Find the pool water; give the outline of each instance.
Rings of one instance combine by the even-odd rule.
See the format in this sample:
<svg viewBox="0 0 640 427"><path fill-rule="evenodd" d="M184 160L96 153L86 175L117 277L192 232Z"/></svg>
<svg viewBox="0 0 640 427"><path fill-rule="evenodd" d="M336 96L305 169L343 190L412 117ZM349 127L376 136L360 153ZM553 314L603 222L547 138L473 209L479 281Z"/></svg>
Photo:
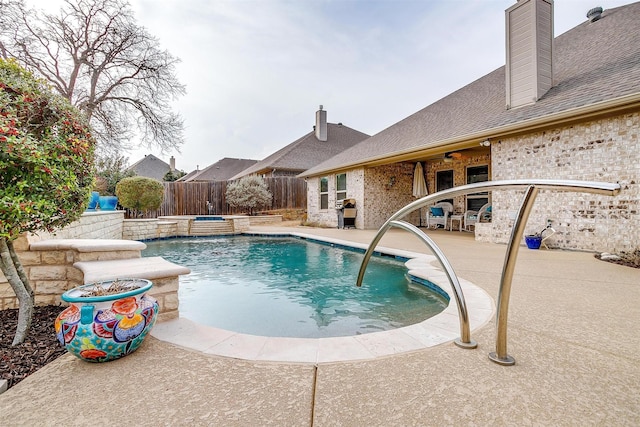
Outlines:
<svg viewBox="0 0 640 427"><path fill-rule="evenodd" d="M357 274L364 254L299 238L247 236L228 236L211 238L177 239L149 242L142 256L161 256L168 260L191 269L190 275L180 277L179 298L181 316L199 323L241 333L266 336L311 338L347 336L392 329L420 322L441 312L449 303L444 297L423 286L409 281L404 263L388 257L372 257L361 288L355 286Z"/></svg>

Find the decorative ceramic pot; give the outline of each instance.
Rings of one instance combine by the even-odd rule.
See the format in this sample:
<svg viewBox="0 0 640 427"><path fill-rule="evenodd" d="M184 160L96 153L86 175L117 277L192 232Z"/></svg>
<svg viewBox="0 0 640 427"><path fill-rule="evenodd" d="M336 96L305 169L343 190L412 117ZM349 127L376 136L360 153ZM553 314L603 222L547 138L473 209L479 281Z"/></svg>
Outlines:
<svg viewBox="0 0 640 427"><path fill-rule="evenodd" d="M99 198L99 192L95 191L91 192L91 196L87 210L88 211L95 211L96 208L98 204Z"/></svg>
<svg viewBox="0 0 640 427"><path fill-rule="evenodd" d="M71 353L83 360L91 362L103 362L117 359L133 352L138 348L155 323L159 309L157 301L145 293L153 286L151 281L143 279L118 279L118 280L80 286L66 292L60 297L71 305L59 314L55 321L55 331L59 342ZM106 290L116 285L123 289L118 293L95 296L87 296L88 292L94 290Z"/></svg>
<svg viewBox="0 0 640 427"><path fill-rule="evenodd" d="M117 205L118 199L116 196L100 196L99 199L99 204L100 210L105 211L111 211L115 210Z"/></svg>

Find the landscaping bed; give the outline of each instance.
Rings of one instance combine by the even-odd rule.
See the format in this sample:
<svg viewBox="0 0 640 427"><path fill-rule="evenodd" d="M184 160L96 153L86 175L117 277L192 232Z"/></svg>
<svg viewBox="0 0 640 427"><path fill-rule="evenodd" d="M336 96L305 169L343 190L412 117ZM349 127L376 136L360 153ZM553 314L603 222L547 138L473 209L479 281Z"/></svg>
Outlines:
<svg viewBox="0 0 640 427"><path fill-rule="evenodd" d="M45 306L41 307L35 307L33 321L25 342L16 346L11 346L16 330L18 314L18 309L0 310L0 380L7 380L9 388L16 384L45 365L66 353L66 349L59 344L55 336L54 323L56 317L63 309L59 306Z"/></svg>
<svg viewBox="0 0 640 427"><path fill-rule="evenodd" d="M611 256L611 254L596 254L595 256L596 258L604 261L626 266L634 268L640 268L640 249L636 249L635 251L625 252Z"/></svg>

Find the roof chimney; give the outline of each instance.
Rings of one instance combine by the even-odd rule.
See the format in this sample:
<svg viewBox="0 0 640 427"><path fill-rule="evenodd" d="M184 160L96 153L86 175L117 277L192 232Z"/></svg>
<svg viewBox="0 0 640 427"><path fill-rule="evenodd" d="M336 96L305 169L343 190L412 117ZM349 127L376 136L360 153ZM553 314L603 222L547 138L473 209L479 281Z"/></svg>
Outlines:
<svg viewBox="0 0 640 427"><path fill-rule="evenodd" d="M170 170L171 172L175 171L175 160L174 156L171 156L170 161Z"/></svg>
<svg viewBox="0 0 640 427"><path fill-rule="evenodd" d="M553 0L519 0L516 4L505 11L506 17L506 105L507 109L535 103L553 86Z"/></svg>
<svg viewBox="0 0 640 427"><path fill-rule="evenodd" d="M323 105L319 105L319 109L316 113L316 124L314 128L315 130L315 135L318 140L323 141L327 141L327 112L323 110Z"/></svg>

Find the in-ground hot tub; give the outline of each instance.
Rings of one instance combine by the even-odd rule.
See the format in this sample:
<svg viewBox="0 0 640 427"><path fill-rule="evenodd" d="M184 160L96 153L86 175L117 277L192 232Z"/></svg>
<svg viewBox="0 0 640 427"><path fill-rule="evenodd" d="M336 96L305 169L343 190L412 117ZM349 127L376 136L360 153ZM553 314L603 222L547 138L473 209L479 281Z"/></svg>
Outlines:
<svg viewBox="0 0 640 427"><path fill-rule="evenodd" d="M196 216L194 219L194 221L223 221L226 219L221 216Z"/></svg>

